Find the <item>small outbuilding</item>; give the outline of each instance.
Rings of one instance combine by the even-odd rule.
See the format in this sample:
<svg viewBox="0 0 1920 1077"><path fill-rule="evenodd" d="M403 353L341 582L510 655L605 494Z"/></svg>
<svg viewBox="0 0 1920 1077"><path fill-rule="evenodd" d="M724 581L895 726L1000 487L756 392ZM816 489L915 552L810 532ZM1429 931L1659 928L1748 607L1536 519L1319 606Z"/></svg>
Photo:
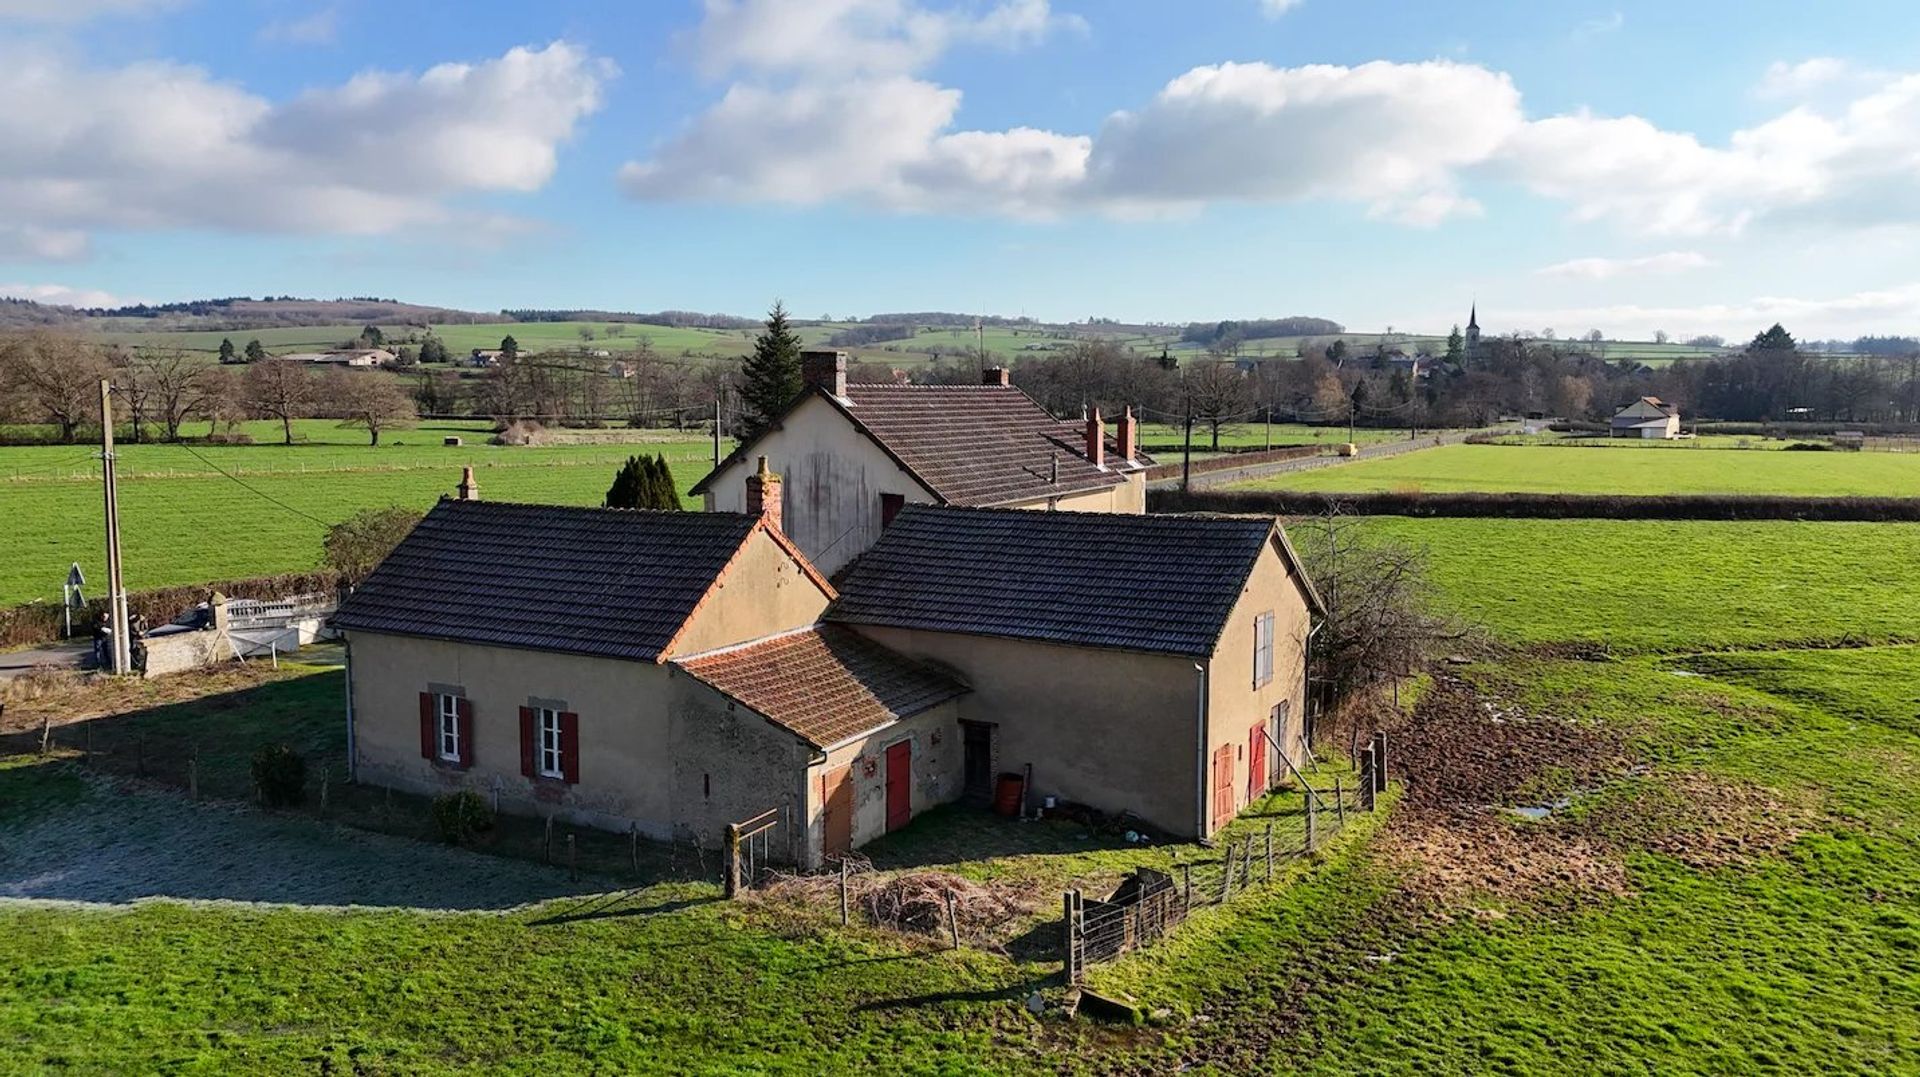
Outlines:
<svg viewBox="0 0 1920 1077"><path fill-rule="evenodd" d="M1680 412L1677 406L1666 403L1655 397L1647 396L1639 399L1617 412L1611 419L1610 436L1647 439L1675 439L1681 436Z"/></svg>

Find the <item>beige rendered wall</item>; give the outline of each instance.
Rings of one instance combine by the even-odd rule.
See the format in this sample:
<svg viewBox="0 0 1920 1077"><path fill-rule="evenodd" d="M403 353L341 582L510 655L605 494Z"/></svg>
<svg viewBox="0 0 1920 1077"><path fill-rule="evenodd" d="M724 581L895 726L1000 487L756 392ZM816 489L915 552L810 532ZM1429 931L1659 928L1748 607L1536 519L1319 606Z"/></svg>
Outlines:
<svg viewBox="0 0 1920 1077"><path fill-rule="evenodd" d="M1209 762L1222 745L1234 747L1234 810L1243 808L1249 800L1251 730L1263 724L1296 766L1306 759L1303 745L1307 634L1311 628L1308 604L1294 578L1276 540L1270 542L1256 564L1222 634L1222 638L1209 664ZM1273 611L1275 629L1273 679L1262 687L1254 684L1255 621L1259 613ZM1287 775L1286 767L1267 746L1267 784L1270 788ZM1289 703L1285 728L1275 727L1269 718L1275 705ZM1210 761L1208 800L1210 817L1213 793Z"/></svg>
<svg viewBox="0 0 1920 1077"><path fill-rule="evenodd" d="M669 655L688 655L758 639L815 623L829 602L827 595L790 554L763 531L757 531L748 538L736 560L690 618L670 650Z"/></svg>
<svg viewBox="0 0 1920 1077"><path fill-rule="evenodd" d="M841 767L848 767L853 787L852 845L857 848L886 834L887 749L902 740L911 741L911 810L914 816L931 807L957 799L962 789L962 750L956 701L949 701L857 739L833 747L807 772L808 868L823 864L826 777Z"/></svg>
<svg viewBox="0 0 1920 1077"><path fill-rule="evenodd" d="M726 824L744 821L771 809L784 808L791 831L777 830L772 837L772 854L783 862L804 857L808 765L818 754L811 746L752 710L737 704L685 672L671 669L672 697L670 705L671 779L675 821L682 832L694 834L704 847L721 847Z"/></svg>
<svg viewBox="0 0 1920 1077"><path fill-rule="evenodd" d="M1185 659L985 637L855 625L864 634L888 647L950 669L973 689L959 701L958 718L995 724L996 765L1007 772L1034 765L1034 796L1055 795L1114 812L1129 809L1159 828L1182 835L1196 832L1198 682L1193 662Z"/></svg>
<svg viewBox="0 0 1920 1077"><path fill-rule="evenodd" d="M1105 512L1127 514L1143 514L1145 510L1145 473L1143 469L1126 474L1126 482L1117 486L1056 497L1045 497L1009 504L1003 507L1038 510Z"/></svg>
<svg viewBox="0 0 1920 1077"><path fill-rule="evenodd" d="M636 822L643 834L659 840L674 838L668 669L654 664L356 632L349 635L354 779L432 796L466 786L497 800L500 811L546 816L619 831ZM527 778L520 773L519 708L538 698L579 714L579 783ZM438 684L457 689L473 704L473 765L465 771L421 758L418 695Z"/></svg>
<svg viewBox="0 0 1920 1077"><path fill-rule="evenodd" d="M710 485L706 507L711 511L745 511L745 484L761 454L783 479L782 527L821 572L829 576L871 546L881 534L881 494L899 494L909 503L930 503L935 498L825 400L813 396L753 446L748 457L735 463Z"/></svg>

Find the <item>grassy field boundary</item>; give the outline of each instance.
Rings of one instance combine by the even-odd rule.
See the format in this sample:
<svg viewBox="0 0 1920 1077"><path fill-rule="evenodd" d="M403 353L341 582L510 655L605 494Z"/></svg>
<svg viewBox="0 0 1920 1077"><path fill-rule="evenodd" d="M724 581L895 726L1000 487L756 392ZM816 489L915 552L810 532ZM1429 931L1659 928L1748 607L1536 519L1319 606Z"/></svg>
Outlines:
<svg viewBox="0 0 1920 1077"><path fill-rule="evenodd" d="M1804 497L1765 495L1615 495L1508 492L1338 492L1271 490L1169 490L1149 492L1149 511L1255 513L1289 516L1316 516L1334 512L1351 515L1421 517L1739 521L1788 520L1835 522L1920 522L1920 498L1880 497Z"/></svg>

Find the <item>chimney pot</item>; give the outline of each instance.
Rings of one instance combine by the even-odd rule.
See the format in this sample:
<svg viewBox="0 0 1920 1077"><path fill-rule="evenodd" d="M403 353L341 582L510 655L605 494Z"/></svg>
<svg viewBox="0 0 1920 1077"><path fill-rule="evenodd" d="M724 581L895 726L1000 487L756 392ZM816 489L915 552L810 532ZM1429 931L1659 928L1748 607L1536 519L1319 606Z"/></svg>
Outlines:
<svg viewBox="0 0 1920 1077"><path fill-rule="evenodd" d="M1097 467L1104 467L1104 431L1098 406L1088 408L1086 423L1086 455L1089 461Z"/></svg>
<svg viewBox="0 0 1920 1077"><path fill-rule="evenodd" d="M762 517L775 531L782 528L782 478L771 471L767 457L763 455L758 458L758 470L746 480L746 514Z"/></svg>
<svg viewBox="0 0 1920 1077"><path fill-rule="evenodd" d="M1010 374L1007 368L1000 366L991 366L983 369L981 384L988 386L1010 386Z"/></svg>
<svg viewBox="0 0 1920 1077"><path fill-rule="evenodd" d="M475 478L473 467L469 465L463 468L463 474L457 489L457 499L463 501L478 501L480 497L479 487Z"/></svg>
<svg viewBox="0 0 1920 1077"><path fill-rule="evenodd" d="M803 381L807 386L817 386L835 397L844 398L847 394L847 352L835 350L808 350L802 352L801 360Z"/></svg>
<svg viewBox="0 0 1920 1077"><path fill-rule="evenodd" d="M1128 405L1117 423L1117 433L1118 453L1123 463L1132 463L1138 450L1137 443L1138 432L1137 423Z"/></svg>

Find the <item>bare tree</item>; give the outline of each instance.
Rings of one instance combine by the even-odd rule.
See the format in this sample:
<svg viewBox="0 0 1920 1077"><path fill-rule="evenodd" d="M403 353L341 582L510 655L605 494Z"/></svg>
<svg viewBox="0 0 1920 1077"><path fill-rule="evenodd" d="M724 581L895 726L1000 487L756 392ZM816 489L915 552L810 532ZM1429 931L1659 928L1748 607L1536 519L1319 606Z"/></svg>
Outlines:
<svg viewBox="0 0 1920 1077"><path fill-rule="evenodd" d="M189 418L205 413L214 402L215 379L210 373L218 368L179 349L155 349L137 350L129 365L137 381L143 384L148 408L163 428L167 441L179 441L181 427Z"/></svg>
<svg viewBox="0 0 1920 1077"><path fill-rule="evenodd" d="M1210 361L1192 364L1186 368L1182 387L1185 404L1189 414L1210 429L1212 450L1219 451L1221 428L1252 410L1254 397L1252 381L1230 361Z"/></svg>
<svg viewBox="0 0 1920 1077"><path fill-rule="evenodd" d="M315 400L315 387L305 365L294 361L274 359L252 364L246 368L242 392L247 407L255 416L280 420L283 426L283 444L293 444L291 422L310 413Z"/></svg>
<svg viewBox="0 0 1920 1077"><path fill-rule="evenodd" d="M370 433L370 445L378 446L381 431L417 419L417 412L412 401L389 375L337 369L329 372L323 383L323 395L328 404L342 419L342 426L364 428Z"/></svg>
<svg viewBox="0 0 1920 1077"><path fill-rule="evenodd" d="M82 425L95 421L99 408L99 383L112 373L100 350L71 335L51 332L38 332L0 344L0 390L15 398L18 410L59 427L61 441L73 444Z"/></svg>
<svg viewBox="0 0 1920 1077"><path fill-rule="evenodd" d="M1334 505L1320 517L1294 523L1290 529L1298 541L1306 570L1328 611L1312 642L1308 677L1317 708L1322 714L1370 686L1416 673L1440 645L1459 641L1468 634L1466 627L1434 612L1434 590L1428 578L1424 553L1410 546L1380 537Z"/></svg>

